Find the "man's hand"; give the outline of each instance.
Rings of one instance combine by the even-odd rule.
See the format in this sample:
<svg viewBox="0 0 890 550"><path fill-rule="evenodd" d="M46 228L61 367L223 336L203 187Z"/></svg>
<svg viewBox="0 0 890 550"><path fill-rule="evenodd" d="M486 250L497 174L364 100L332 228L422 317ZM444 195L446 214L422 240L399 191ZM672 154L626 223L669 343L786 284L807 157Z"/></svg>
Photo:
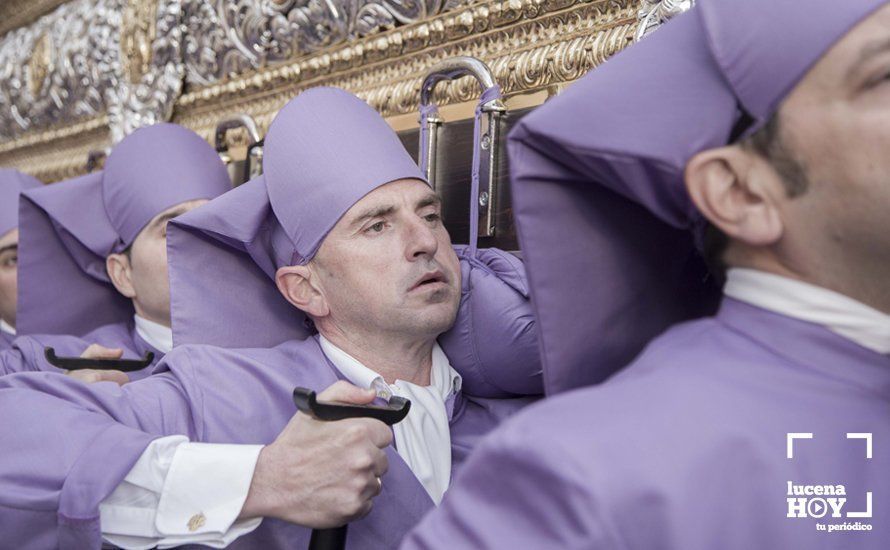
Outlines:
<svg viewBox="0 0 890 550"><path fill-rule="evenodd" d="M77 379L86 383L92 383L104 381L109 381L117 383L119 385L124 385L130 381L128 376L123 371L113 370L83 369L82 370L70 371L65 372L68 376ZM92 359L111 359L113 360L122 358L123 350L118 348L107 348L98 344L90 344L80 356L81 358Z"/></svg>
<svg viewBox="0 0 890 550"><path fill-rule="evenodd" d="M391 429L380 421L364 418L329 422L319 421L298 412L279 435L275 442L263 448L260 453L247 498L239 518L272 517L312 528L326 528L339 526L364 516L371 511L372 500L381 490L381 478L388 470L388 461L384 449L392 443ZM375 397L373 390L363 390L340 380L318 395L319 401L364 404L370 403Z"/></svg>
<svg viewBox="0 0 890 550"><path fill-rule="evenodd" d="M98 344L90 344L80 356L82 358L104 360L116 360L121 358L123 354L123 350L119 348L107 348Z"/></svg>
<svg viewBox="0 0 890 550"><path fill-rule="evenodd" d="M114 382L121 386L130 382L129 378L126 373L116 370L81 369L81 370L70 371L66 372L67 376L77 379L86 383L92 383L106 381Z"/></svg>

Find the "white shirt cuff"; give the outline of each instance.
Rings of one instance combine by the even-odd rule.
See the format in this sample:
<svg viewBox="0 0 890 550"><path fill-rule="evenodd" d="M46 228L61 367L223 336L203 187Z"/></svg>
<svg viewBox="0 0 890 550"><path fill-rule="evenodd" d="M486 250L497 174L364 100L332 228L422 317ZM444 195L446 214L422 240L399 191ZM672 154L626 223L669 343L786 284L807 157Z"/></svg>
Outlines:
<svg viewBox="0 0 890 550"><path fill-rule="evenodd" d="M103 539L122 548L167 548L185 544L199 544L219 548L254 530L261 524L262 518L236 521L246 499L262 445L238 445L191 443L183 436L171 436L154 441L121 485L100 507Z"/></svg>
<svg viewBox="0 0 890 550"><path fill-rule="evenodd" d="M187 443L178 448L166 477L158 506L155 524L157 530L167 537L176 536L215 535L222 537L238 526L234 525L247 497L256 464L262 445L238 445ZM243 523L255 523L250 531L260 524L251 520Z"/></svg>

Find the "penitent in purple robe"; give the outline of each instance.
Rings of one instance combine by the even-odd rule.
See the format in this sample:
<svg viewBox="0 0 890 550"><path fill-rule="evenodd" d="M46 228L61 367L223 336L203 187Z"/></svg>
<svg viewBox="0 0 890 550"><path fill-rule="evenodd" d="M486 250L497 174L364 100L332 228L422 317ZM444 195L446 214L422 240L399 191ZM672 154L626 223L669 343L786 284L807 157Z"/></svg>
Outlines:
<svg viewBox="0 0 890 550"><path fill-rule="evenodd" d="M694 153L728 144L762 126L812 65L842 36L887 1L875 0L811 0L804 11L796 0L708 0L619 55L522 120L510 136L511 174L521 244L525 253L544 352L547 390L567 392L528 409L487 438L466 464L442 503L406 540L402 550L460 548L683 550L890 549L890 359L818 326L724 297L715 316L676 325L650 343L631 365L596 387L582 387L603 379L661 329L695 313L693 295L710 295L706 278L693 276L703 221L685 191L682 171Z"/></svg>
<svg viewBox="0 0 890 550"><path fill-rule="evenodd" d="M335 222L358 200L381 185L401 179L425 181L423 174L386 122L364 102L338 89L318 88L303 93L279 112L265 139L264 174L172 222L168 237L174 340L176 345L194 343L232 347L269 347L310 334L303 315L284 299L273 283L277 268L310 260ZM488 398L533 395L544 393L537 334L524 265L518 258L498 249L477 249L473 243L453 247L460 263L462 295L455 324L438 339L453 368L462 375L463 389L470 395ZM208 277L193 276L213 265Z"/></svg>
<svg viewBox="0 0 890 550"><path fill-rule="evenodd" d="M890 548L890 360L816 325L796 320L726 298L716 317L679 325L652 343L636 362L604 385L574 391L527 408L481 444L459 475L439 509L427 517L402 545L403 550L466 548L680 550L782 550L799 548L877 550ZM846 501L836 519L829 509L824 518L788 516L788 482L795 486L844 485ZM813 433L813 438L794 441L792 459L787 458L787 433ZM872 531L822 531L817 526L853 526L870 524ZM867 440L847 437L848 433L871 433L872 457L867 458ZM870 492L872 517L848 516L867 511Z"/></svg>
<svg viewBox="0 0 890 550"><path fill-rule="evenodd" d="M45 357L45 347L52 347L58 357L78 357L92 344L98 344L110 348L118 348L123 350L122 359L142 360L149 351L154 355L151 364L142 370L126 373L132 382L148 375L164 354L146 342L136 331L133 321L106 325L95 329L82 337L67 335L35 335L21 336L10 340L9 348L0 352L0 376L20 372L38 371L61 372L58 368L50 364Z"/></svg>
<svg viewBox="0 0 890 550"><path fill-rule="evenodd" d="M151 440L159 436L182 434L197 442L270 444L297 411L290 397L295 386L323 389L339 379L338 372L326 358L315 338L288 342L271 349L226 349L207 346L182 345L169 353L152 376L121 387L108 383L86 385L53 373L18 374L0 378L0 439L6 452L0 467L0 531L4 546L19 548L98 548L100 544L99 504L121 482ZM349 549L394 548L411 527L434 506L427 492L392 446L387 449L390 467L370 515L350 525L348 544ZM458 393L447 405L450 416L453 468L458 468L482 436L527 400L477 400ZM233 543L234 548L307 548L310 529L266 518L257 530ZM12 428L27 425L29 430Z"/></svg>
<svg viewBox="0 0 890 550"><path fill-rule="evenodd" d="M313 336L301 335L272 347L231 349L182 343L182 337L195 343L244 330L250 338L263 329L283 335L304 317L296 309L274 309L276 302L259 299L274 287L265 270L310 259L339 218L364 196L386 182L423 177L387 123L363 101L339 89L319 88L304 92L282 109L266 136L265 175L184 216L170 231L170 250L191 250L198 258L219 257L213 248L176 240L177 224L201 230L201 234L250 256L212 262L206 285L218 284L219 275L248 274L238 304L251 315L207 316L202 324L176 315L200 304L200 294L180 292L193 286L172 285L175 337L181 339L150 377L121 387L104 383L85 386L51 373L23 373L0 378L0 441L17 453L0 464L0 540L14 547L92 548L100 544L99 504L118 486L153 438L181 433L196 442L270 444L296 412L291 395L296 385L321 391L340 378ZM395 548L405 533L434 505L427 492L393 447L387 449L390 467L370 515L349 525L349 549ZM484 434L531 399L485 399L459 392L446 403L451 432L452 468L458 468ZM311 530L267 518L258 529L231 545L242 548L306 548ZM172 274L186 275L175 253L171 257ZM487 294L482 303L497 306L498 295ZM33 428L23 421L41 417ZM272 320L259 317L265 308ZM253 261L258 269L244 270ZM511 270L505 265L499 279ZM537 361L523 358L532 367Z"/></svg>
<svg viewBox="0 0 890 550"><path fill-rule="evenodd" d="M80 336L98 327L113 323L132 322L133 303L114 288L106 271L106 256L127 250L145 226L161 212L187 201L215 198L232 187L226 171L215 151L197 134L181 126L164 123L138 129L115 146L106 162L104 172L91 174L23 193L21 201L19 270L20 274L17 321L18 334L72 334Z"/></svg>
<svg viewBox="0 0 890 550"><path fill-rule="evenodd" d="M0 375L35 370L59 371L45 360L44 347L53 347L57 355L78 357L91 343L124 350L123 359L142 359L149 350L155 355L151 366L127 375L133 380L146 376L163 354L146 343L135 331L133 302L119 293L111 283L105 268L106 256L129 248L139 233L156 215L177 204L197 199L213 199L231 187L224 167L213 149L199 136L190 130L173 124L159 124L138 130L120 142L109 156L105 171L22 192L20 212L19 294L17 320L18 336L12 345L13 349L0 353Z"/></svg>

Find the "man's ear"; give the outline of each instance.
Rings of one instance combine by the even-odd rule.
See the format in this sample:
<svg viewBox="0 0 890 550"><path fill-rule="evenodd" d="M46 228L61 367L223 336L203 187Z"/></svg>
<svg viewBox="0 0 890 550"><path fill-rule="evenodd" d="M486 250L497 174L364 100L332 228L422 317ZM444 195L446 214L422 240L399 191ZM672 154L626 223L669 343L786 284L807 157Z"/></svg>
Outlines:
<svg viewBox="0 0 890 550"><path fill-rule="evenodd" d="M317 276L309 266L285 266L277 270L275 279L278 290L287 301L297 308L303 311L315 319L322 318L328 315L330 310L325 297L318 284Z"/></svg>
<svg viewBox="0 0 890 550"><path fill-rule="evenodd" d="M707 219L729 237L752 246L768 246L781 239L784 229L779 200L785 191L780 177L765 160L735 145L700 152L688 162L685 172L686 187L695 205Z"/></svg>
<svg viewBox="0 0 890 550"><path fill-rule="evenodd" d="M130 259L126 254L118 253L109 255L106 259L106 270L110 278L112 283L119 293L126 297L131 299L135 297L135 289L132 283L132 276Z"/></svg>

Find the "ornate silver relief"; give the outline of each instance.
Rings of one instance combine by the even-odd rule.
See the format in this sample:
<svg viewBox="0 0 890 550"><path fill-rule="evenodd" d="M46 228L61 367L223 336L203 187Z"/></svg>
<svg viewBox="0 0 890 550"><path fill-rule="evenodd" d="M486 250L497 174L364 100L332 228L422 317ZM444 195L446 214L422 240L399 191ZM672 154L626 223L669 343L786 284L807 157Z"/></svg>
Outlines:
<svg viewBox="0 0 890 550"><path fill-rule="evenodd" d="M468 4L467 0L184 0L186 35L186 78L189 85L209 85L231 74L312 53L324 48L427 18L458 6Z"/></svg>
<svg viewBox="0 0 890 550"><path fill-rule="evenodd" d="M635 41L640 41L663 24L672 18L691 9L695 4L695 0L643 0L644 4L639 13L638 16L640 22L635 37Z"/></svg>
<svg viewBox="0 0 890 550"><path fill-rule="evenodd" d="M179 0L124 0L121 12L120 34L111 40L117 53L114 69L119 84L109 92L110 99L108 111L112 142L116 142L137 128L165 121L170 119L174 102L181 92L185 70L183 60L183 33L181 4Z"/></svg>
<svg viewBox="0 0 890 550"><path fill-rule="evenodd" d="M13 30L0 40L0 121L0 141L14 139L29 131L44 130L108 114L113 143L137 127L169 119L174 101L181 92L184 70L182 46L181 6L178 0L75 0L64 5L29 26Z"/></svg>
<svg viewBox="0 0 890 550"><path fill-rule="evenodd" d="M115 0L77 0L61 6L49 16L42 18L30 26L11 31L0 40L0 126L0 140L12 139L29 130L45 128L62 121L71 121L98 116L107 110L106 91L114 84L113 55L107 45L108 38L117 35Z"/></svg>

